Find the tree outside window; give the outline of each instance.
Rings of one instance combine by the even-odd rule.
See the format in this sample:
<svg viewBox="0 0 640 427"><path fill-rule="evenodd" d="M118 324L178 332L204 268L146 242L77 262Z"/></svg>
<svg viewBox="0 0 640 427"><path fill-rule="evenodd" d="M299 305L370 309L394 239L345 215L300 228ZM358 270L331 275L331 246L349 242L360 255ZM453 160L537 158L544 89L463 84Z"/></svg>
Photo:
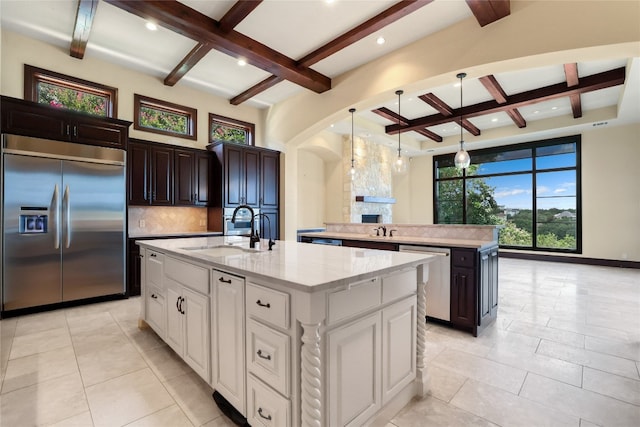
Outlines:
<svg viewBox="0 0 640 427"><path fill-rule="evenodd" d="M197 110L192 108L152 98L137 94L134 94L134 128L138 130L196 140L197 138Z"/></svg>
<svg viewBox="0 0 640 427"><path fill-rule="evenodd" d="M246 145L254 145L255 124L214 114L210 113L209 116L209 134L210 142L228 142Z"/></svg>

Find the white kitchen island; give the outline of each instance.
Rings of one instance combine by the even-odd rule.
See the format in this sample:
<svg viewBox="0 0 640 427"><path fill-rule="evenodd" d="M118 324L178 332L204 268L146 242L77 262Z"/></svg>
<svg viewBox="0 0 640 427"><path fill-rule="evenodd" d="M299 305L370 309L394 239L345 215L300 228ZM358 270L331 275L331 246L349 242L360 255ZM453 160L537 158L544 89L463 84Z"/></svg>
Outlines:
<svg viewBox="0 0 640 427"><path fill-rule="evenodd" d="M269 252L264 240L254 249L249 248L249 239L241 237L208 237L198 238L140 241L142 261L142 283L141 326L148 325L253 426L335 426L385 423L415 396L424 396L428 388L423 356L425 345L425 286L432 255L329 246L280 241Z"/></svg>

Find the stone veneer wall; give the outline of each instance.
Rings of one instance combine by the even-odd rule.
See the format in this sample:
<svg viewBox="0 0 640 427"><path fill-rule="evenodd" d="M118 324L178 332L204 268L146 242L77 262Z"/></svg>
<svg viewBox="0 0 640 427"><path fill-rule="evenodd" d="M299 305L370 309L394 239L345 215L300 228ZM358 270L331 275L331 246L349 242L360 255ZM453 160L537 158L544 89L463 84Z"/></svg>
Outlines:
<svg viewBox="0 0 640 427"><path fill-rule="evenodd" d="M389 148L357 136L355 136L354 153L356 174L352 181L350 172L351 164L351 137L346 135L343 139L343 221L351 223L361 223L363 214L382 215L382 223L388 223L392 221L392 204L384 203L368 203L355 201L355 196L392 197L392 164L395 152Z"/></svg>
<svg viewBox="0 0 640 427"><path fill-rule="evenodd" d="M200 232L207 231L207 209L198 207L128 207L128 213L129 217L128 230L130 234L146 234L184 232ZM142 219L145 223L145 228L139 226Z"/></svg>
<svg viewBox="0 0 640 427"><path fill-rule="evenodd" d="M424 225L414 224L399 224L385 223L387 230L395 229L394 236L418 237L433 238L474 240L483 241L498 241L498 236L499 226L487 225L463 225L441 224ZM331 232L364 234L370 235L374 224L331 223L326 223L326 231Z"/></svg>

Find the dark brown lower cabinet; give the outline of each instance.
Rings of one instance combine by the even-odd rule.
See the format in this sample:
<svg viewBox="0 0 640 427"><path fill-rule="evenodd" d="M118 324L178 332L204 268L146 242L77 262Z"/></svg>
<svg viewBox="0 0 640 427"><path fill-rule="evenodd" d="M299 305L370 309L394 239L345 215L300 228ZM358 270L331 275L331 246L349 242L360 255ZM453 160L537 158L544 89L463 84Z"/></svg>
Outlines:
<svg viewBox="0 0 640 427"><path fill-rule="evenodd" d="M260 234L262 238L270 238L274 240L279 240L279 219L278 210L262 210L261 213L268 217L268 220L261 216L260 221L260 228L261 232Z"/></svg>
<svg viewBox="0 0 640 427"><path fill-rule="evenodd" d="M372 241L343 240L342 241L342 246L363 248L384 250L397 251L399 246L397 243L386 242Z"/></svg>
<svg viewBox="0 0 640 427"><path fill-rule="evenodd" d="M451 270L451 323L456 326L466 328L473 329L476 324L477 303L476 286L476 277L474 269L467 267L458 267L454 266Z"/></svg>
<svg viewBox="0 0 640 427"><path fill-rule="evenodd" d="M136 296L141 294L141 265L140 250L139 246L135 243L136 239L128 238L128 252L127 275L127 292L128 296Z"/></svg>

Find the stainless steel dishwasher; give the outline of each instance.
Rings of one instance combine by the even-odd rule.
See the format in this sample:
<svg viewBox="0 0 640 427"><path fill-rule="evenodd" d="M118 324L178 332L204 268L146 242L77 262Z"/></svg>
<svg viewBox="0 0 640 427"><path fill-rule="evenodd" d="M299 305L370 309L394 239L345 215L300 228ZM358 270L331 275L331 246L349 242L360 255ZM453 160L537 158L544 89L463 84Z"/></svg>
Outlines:
<svg viewBox="0 0 640 427"><path fill-rule="evenodd" d="M429 264L429 279L427 284L426 297L426 310L427 316L441 320L450 321L450 249L446 248L421 246L399 245L399 252L410 252L437 255L437 260Z"/></svg>

